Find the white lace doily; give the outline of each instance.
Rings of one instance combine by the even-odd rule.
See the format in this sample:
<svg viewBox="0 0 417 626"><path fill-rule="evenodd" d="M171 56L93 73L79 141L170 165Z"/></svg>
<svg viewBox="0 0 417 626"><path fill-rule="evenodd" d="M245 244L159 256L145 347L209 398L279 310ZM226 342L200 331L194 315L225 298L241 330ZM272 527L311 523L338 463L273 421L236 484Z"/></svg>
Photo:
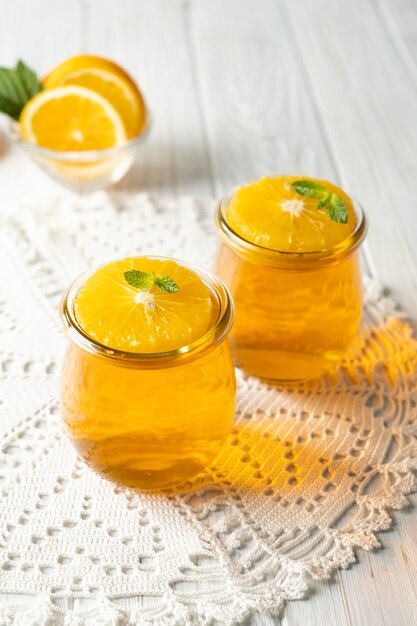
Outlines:
<svg viewBox="0 0 417 626"><path fill-rule="evenodd" d="M56 308L64 288L75 275L92 266L122 256L150 253L175 256L210 266L216 242L212 220L213 207L188 199L177 201L154 200L145 195L111 197L98 193L77 210L73 200L60 200L52 206L14 209L0 227L0 452L0 593L32 595L34 600L20 604L16 595L0 609L0 624L51 625L209 624L212 618L229 625L243 619L251 610L278 612L286 600L303 597L310 577L321 579L354 561L355 548L372 549L379 544L374 532L390 527L389 509L402 507L414 486L413 469L417 468L416 345L409 327L372 281L368 281L364 322L360 338L337 376L289 390L271 387L238 371L238 397L235 427L214 464L185 491L167 496L146 495L119 488L95 475L79 460L64 433L59 414L58 395L59 369L65 343ZM85 615L63 608L71 598L84 598ZM128 596L140 598L134 610L124 609L115 599Z"/></svg>

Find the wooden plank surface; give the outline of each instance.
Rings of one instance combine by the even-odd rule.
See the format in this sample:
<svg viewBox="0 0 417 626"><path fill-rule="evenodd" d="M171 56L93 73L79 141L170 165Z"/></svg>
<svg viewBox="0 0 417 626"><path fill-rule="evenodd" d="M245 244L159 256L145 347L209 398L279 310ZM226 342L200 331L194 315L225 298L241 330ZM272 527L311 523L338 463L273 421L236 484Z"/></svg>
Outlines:
<svg viewBox="0 0 417 626"><path fill-rule="evenodd" d="M298 54L288 36L287 27L277 3L272 0L264 0L259 4L245 0L209 0L197 0L189 4L189 27L198 85L205 117L216 195L224 193L245 181L265 175L286 172L310 172L314 175L336 179L337 175L330 153L330 147L323 138L315 105L298 62Z"/></svg>
<svg viewBox="0 0 417 626"><path fill-rule="evenodd" d="M199 194L209 198L213 193L209 170L207 149L193 70L193 60L189 53L185 15L182 4L168 0L153 2L146 0L124 0L122 10L119 3L112 0L91 0L87 51L112 57L126 67L138 81L146 95L151 115L151 130L148 142L135 168L117 188L124 189L145 189L157 192Z"/></svg>
<svg viewBox="0 0 417 626"><path fill-rule="evenodd" d="M44 2L23 0L0 0L0 66L11 66L20 58L37 70L41 76L62 59L78 52L82 46L83 3L79 1L63 0L56 4L50 0ZM0 140L0 184L2 204L25 198L29 199L51 197L59 192L59 188L53 183L18 149L8 140L6 133ZM0 115L0 129L8 127L8 121Z"/></svg>
<svg viewBox="0 0 417 626"><path fill-rule="evenodd" d="M417 3L413 0L380 0L377 6L381 20L389 34L391 39L394 43L398 55L409 74L412 81L417 85Z"/></svg>
<svg viewBox="0 0 417 626"><path fill-rule="evenodd" d="M381 21L374 2L367 0L361 0L360 10L352 10L353 3L342 0L287 0L284 4L290 26L321 115L325 131L330 139L344 185L363 203L369 216L371 226L368 238L368 244L374 263L375 272L407 310L413 312L417 304L417 257L414 236L417 232L417 214L416 210L417 182L415 171L417 148L417 96L416 87L398 55L395 43Z"/></svg>
<svg viewBox="0 0 417 626"><path fill-rule="evenodd" d="M417 304L417 160L417 3L413 0L119 0L13 0L0 0L0 64L8 65L20 56L42 72L64 57L81 52L105 54L124 64L142 86L152 113L153 129L137 165L117 188L125 190L147 190L177 195L219 196L240 182L276 172L303 172L336 180L351 190L365 205L371 221L366 257L367 267L388 287L410 316L414 316ZM320 626L412 626L417 623L417 517L414 509L395 513L396 527L381 537L385 549L359 556L359 563L337 574L332 581L313 585L308 599L289 603L282 617L254 615L245 625ZM0 184L3 202L33 196L48 197L59 191L13 146L0 152ZM417 505L416 495L409 499Z"/></svg>

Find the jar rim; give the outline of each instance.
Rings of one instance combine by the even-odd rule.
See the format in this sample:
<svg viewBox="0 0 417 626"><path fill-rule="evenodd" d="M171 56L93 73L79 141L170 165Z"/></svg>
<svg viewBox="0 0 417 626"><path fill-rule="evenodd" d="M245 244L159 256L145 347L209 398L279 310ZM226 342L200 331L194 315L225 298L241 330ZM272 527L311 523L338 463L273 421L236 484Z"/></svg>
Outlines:
<svg viewBox="0 0 417 626"><path fill-rule="evenodd" d="M368 227L368 221L364 209L356 199L350 196L357 220L353 231L341 241L331 247L319 250L297 252L280 250L264 247L249 241L237 233L228 223L226 211L230 201L238 189L236 188L219 200L217 204L215 219L216 228L222 239L239 253L260 264L273 267L298 268L302 266L311 266L322 265L349 255L360 246L366 235Z"/></svg>
<svg viewBox="0 0 417 626"><path fill-rule="evenodd" d="M232 297L228 289L223 282L213 274L205 270L171 257L167 257L152 255L146 255L146 259L163 260L170 260L195 272L210 291L218 306L218 313L212 325L201 337L186 345L170 351L150 353L133 352L115 349L105 345L91 338L82 328L75 316L74 305L77 294L85 280L101 267L107 266L110 261L80 274L68 287L63 295L60 306L60 318L69 339L80 348L96 356L110 359L133 366L158 367L165 365L173 365L196 358L226 338L231 329L234 318L234 305ZM128 258L144 258L136 256Z"/></svg>

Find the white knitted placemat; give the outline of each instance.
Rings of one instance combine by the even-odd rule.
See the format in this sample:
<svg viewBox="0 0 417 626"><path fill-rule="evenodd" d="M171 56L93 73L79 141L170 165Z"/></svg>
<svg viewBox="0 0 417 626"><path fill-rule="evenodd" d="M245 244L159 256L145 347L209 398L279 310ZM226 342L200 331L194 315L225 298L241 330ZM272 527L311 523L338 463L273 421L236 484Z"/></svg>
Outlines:
<svg viewBox="0 0 417 626"><path fill-rule="evenodd" d="M59 370L65 344L56 309L64 287L81 271L110 259L139 254L167 255L210 266L216 243L212 218L213 207L192 199L158 200L143 194L126 197L98 193L83 202L81 211L76 200L61 200L44 207L23 207L10 212L0 225L0 599L0 624L50 625L207 624L214 618L227 625L241 621L251 610L278 612L286 600L303 597L310 577L325 579L336 569L354 562L356 548L372 549L379 545L374 532L390 527L390 509L404 506L407 494L415 487L413 472L417 467L417 347L409 326L372 281L367 280L365 314L360 337L337 375L289 390L270 386L239 372L236 423L216 462L183 492L167 496L147 495L116 487L95 475L77 457L64 432L59 413L58 394ZM115 598L135 597L135 608L127 609ZM83 611L72 608L80 597Z"/></svg>

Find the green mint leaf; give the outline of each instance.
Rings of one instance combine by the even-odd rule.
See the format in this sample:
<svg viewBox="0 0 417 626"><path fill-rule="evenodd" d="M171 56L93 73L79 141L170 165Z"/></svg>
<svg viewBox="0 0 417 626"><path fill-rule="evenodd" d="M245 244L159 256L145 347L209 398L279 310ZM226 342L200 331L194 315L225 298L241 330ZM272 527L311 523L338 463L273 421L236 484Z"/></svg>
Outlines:
<svg viewBox="0 0 417 626"><path fill-rule="evenodd" d="M179 291L179 287L171 277L164 275L156 275L155 280L155 285L157 285L160 290L165 292L174 293Z"/></svg>
<svg viewBox="0 0 417 626"><path fill-rule="evenodd" d="M155 273L148 273L133 269L129 271L124 272L124 277L128 284L133 287L139 289L148 289L155 284Z"/></svg>
<svg viewBox="0 0 417 626"><path fill-rule="evenodd" d="M292 188L301 195L318 199L321 201L327 202L330 194L326 187L320 184L313 181L307 180L298 180L291 183Z"/></svg>
<svg viewBox="0 0 417 626"><path fill-rule="evenodd" d="M27 98L28 100L38 93L42 90L42 86L40 82L37 77L36 73L30 68L21 60L19 60L16 67L16 70L23 86L26 92Z"/></svg>
<svg viewBox="0 0 417 626"><path fill-rule="evenodd" d="M22 110L26 103L35 95L42 90L42 86L33 71L21 61L19 61L14 69L0 67L0 111L18 121Z"/></svg>
<svg viewBox="0 0 417 626"><path fill-rule="evenodd" d="M327 207L329 203L331 196L330 192L324 199L318 201L317 207L318 209Z"/></svg>
<svg viewBox="0 0 417 626"><path fill-rule="evenodd" d="M336 194L329 192L325 186L310 180L299 180L293 182L291 185L294 190L301 195L318 199L317 209L326 208L329 218L338 223L347 223L348 219L348 208L344 200Z"/></svg>
<svg viewBox="0 0 417 626"><path fill-rule="evenodd" d="M137 289L148 289L155 285L162 291L172 293L179 292L179 287L172 278L166 275L158 275L153 272L148 273L137 270L131 270L124 273L124 277L129 285Z"/></svg>
<svg viewBox="0 0 417 626"><path fill-rule="evenodd" d="M330 201L327 210L329 217L334 221L340 223L346 224L348 220L348 208L344 200L339 196L335 194L331 194Z"/></svg>

